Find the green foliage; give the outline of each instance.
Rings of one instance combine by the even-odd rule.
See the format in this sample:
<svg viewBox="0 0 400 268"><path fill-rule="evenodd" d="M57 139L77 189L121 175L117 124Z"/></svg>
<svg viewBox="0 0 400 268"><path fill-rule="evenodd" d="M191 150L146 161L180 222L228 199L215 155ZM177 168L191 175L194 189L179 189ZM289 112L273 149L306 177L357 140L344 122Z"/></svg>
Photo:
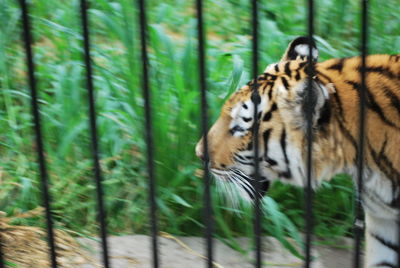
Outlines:
<svg viewBox="0 0 400 268"><path fill-rule="evenodd" d="M182 0L152 1L148 2L149 14L149 43L157 184L157 203L160 229L174 234L185 235L201 235L203 231L202 180L194 176L195 171L202 167L194 155L194 146L200 135L196 27L194 2ZM137 11L131 0L92 0L90 9L92 48L97 111L109 231L113 233L148 233L148 218L147 175L145 153L140 51L137 27ZM68 228L84 234L97 233L96 208L88 130L87 106L78 0L67 1L31 1L32 21L34 28L36 71L40 93L40 103L55 219L59 228ZM0 209L10 214L35 208L41 204L40 191L30 111L30 98L26 79L25 58L20 37L20 13L17 1L0 0ZM207 54L209 107L212 121L217 117L222 103L230 94L249 79L251 49L249 1L239 0L206 1ZM322 0L317 2L316 29L322 59L358 54L359 38L359 13L358 0ZM260 61L263 67L279 59L289 41L294 37L306 33L306 8L296 0L264 2L260 6ZM317 235L326 238L349 234L353 217L353 197L351 180L343 175L328 183L324 183L314 202ZM296 255L300 255L286 237L290 237L300 243L298 228L303 229L303 194L301 190L276 182L265 201L266 209L263 226L266 233L275 236ZM383 2L371 1L370 51L374 53L396 53L400 43L399 9L397 0L388 0ZM216 235L238 250L246 251L232 240L235 236L252 235L252 208L233 209L220 200L219 195L213 188ZM21 220L18 224L43 224L43 219Z"/></svg>

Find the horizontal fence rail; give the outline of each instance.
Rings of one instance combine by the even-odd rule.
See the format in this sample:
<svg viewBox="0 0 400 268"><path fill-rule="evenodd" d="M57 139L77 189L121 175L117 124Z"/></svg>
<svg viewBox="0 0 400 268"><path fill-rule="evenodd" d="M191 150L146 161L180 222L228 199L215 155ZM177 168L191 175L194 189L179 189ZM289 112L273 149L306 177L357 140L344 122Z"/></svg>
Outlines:
<svg viewBox="0 0 400 268"><path fill-rule="evenodd" d="M49 250L49 258L52 268L58 268L53 218L51 210L51 197L49 189L49 181L44 150L42 129L33 51L33 44L29 8L26 0L19 0L22 13L23 43L26 55L26 62L31 99L31 105L39 169L41 193L45 210L47 239ZM152 266L156 268L160 267L158 236L156 194L156 178L154 158L154 147L151 97L151 87L149 78L148 35L147 31L148 27L146 5L146 0L137 0L139 33L140 37L142 68L142 91L144 102L144 113L145 135L147 154L147 166L149 190L148 194L150 206L149 212L151 236ZM206 41L204 18L204 5L203 0L195 0L197 24L198 52L198 67L201 119L201 131L203 139L204 171L204 194L203 198L206 248L206 265L210 268L214 267L214 248L213 241L214 221L211 191L211 175L209 169L209 165L212 161L209 148L208 123ZM90 29L88 13L88 0L80 0L80 16L82 27L84 61L86 73L86 85L88 97L88 109L94 181L96 186L97 216L100 227L100 232L103 264L105 268L111 267L107 237L107 217L104 199L103 181L100 163L98 135L96 119L96 111L90 39ZM366 63L368 52L368 0L360 0L361 8L361 34L360 45L361 59L359 115L359 128L357 150L357 185L355 202L354 249L354 268L362 268L361 253L361 247L364 225L362 206L362 201L365 151L364 151L366 120L367 84ZM312 180L313 176L313 112L312 101L315 97L312 88L312 81L316 73L312 55L314 30L314 0L307 0L307 30L310 43L307 72L308 78L307 92L305 96L307 125L306 134L307 140L305 206L304 268L312 268L313 200ZM253 138L252 142L254 153L254 172L252 183L255 190L253 217L253 225L255 252L255 268L262 268L262 205L260 193L259 128L259 121L255 119L252 128ZM251 18L252 46L252 76L254 80L251 97L254 107L254 119L258 118L260 98L258 87L259 45L259 0L252 0L250 12ZM0 268L5 268L4 251L4 241L0 240ZM397 260L400 264L400 246ZM400 240L400 230L397 238Z"/></svg>

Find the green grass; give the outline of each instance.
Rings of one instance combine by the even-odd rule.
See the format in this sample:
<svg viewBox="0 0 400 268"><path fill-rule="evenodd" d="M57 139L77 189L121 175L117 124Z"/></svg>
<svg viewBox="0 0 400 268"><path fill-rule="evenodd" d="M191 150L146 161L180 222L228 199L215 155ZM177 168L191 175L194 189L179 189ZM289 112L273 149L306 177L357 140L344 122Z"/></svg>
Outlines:
<svg viewBox="0 0 400 268"><path fill-rule="evenodd" d="M157 183L158 190L157 199L160 230L179 235L203 235L202 204L203 181L193 175L202 164L194 157L194 147L200 135L196 27L194 2L183 0L152 1L148 2L149 14L149 42ZM103 168L109 233L149 233L146 160L145 152L140 52L137 25L137 11L131 0L92 0L90 9L92 48L102 170ZM95 193L91 165L86 93L82 57L82 41L79 16L79 1L54 1L31 1L35 44L34 49L47 161L49 169L55 219L58 227L71 229L86 235L97 233ZM15 0L0 0L0 209L11 215L41 205L37 167L31 120L25 61L20 35L20 12ZM251 50L249 0L206 1L207 57L209 98L211 118L215 120L222 104L229 94L249 80ZM317 3L316 32L322 59L357 55L359 44L359 13L358 0L321 0ZM282 1L262 1L260 8L260 69L279 59L289 41L296 36L306 34L306 8L296 0ZM353 218L353 191L350 179L343 175L324 185L317 193L315 203L315 234L326 239L350 234ZM295 249L284 239L288 235L300 241L298 230L304 227L302 202L304 198L302 190L278 183L271 190L263 226L265 233L274 235L296 254ZM400 11L396 0L388 0L383 2L371 1L370 53L397 53L400 46ZM237 212L223 202L213 187L216 235L237 249L244 251L231 238L244 235L251 236L252 209L247 207ZM29 220L19 220L17 224L44 225L42 217Z"/></svg>

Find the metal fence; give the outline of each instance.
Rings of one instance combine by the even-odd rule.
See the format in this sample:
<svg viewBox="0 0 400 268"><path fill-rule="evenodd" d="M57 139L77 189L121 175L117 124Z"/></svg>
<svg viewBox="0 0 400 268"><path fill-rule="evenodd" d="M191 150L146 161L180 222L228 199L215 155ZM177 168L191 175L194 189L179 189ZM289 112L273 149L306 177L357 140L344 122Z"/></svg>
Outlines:
<svg viewBox="0 0 400 268"><path fill-rule="evenodd" d="M41 182L41 189L47 225L47 238L51 263L52 268L58 267L51 208L51 197L49 193L49 179L47 171L37 93L34 58L32 50L32 40L29 7L26 0L19 0L22 13L22 21L24 42L28 72L35 137ZM106 215L104 205L101 168L99 162L99 151L94 98L94 91L90 49L88 6L87 0L80 0L84 55L83 56L86 72L86 84L88 93L89 119L94 176L97 192L98 218L100 225L100 232L103 263L106 268L110 267L107 239ZM145 102L145 112L148 172L149 176L149 193L150 209L149 214L151 221L153 267L159 267L159 254L157 238L157 210L155 198L156 186L156 176L154 167L150 85L148 74L147 35L146 4L144 0L137 0L137 6L140 14L139 19L141 42L143 94ZM209 159L207 135L208 129L207 103L206 92L207 88L206 81L206 58L203 10L203 0L196 0L198 36L199 78L201 93L201 124L204 141L205 160L204 165L204 182L205 186L204 199L204 214L207 261L207 267L213 267L213 223L210 188L210 175L206 165ZM368 0L361 0L362 18L362 28L360 42L362 59L361 74L360 113L358 151L357 157L358 168L356 206L356 216L354 230L355 239L354 252L354 268L361 267L361 242L363 230L363 220L361 204L363 173L365 114L366 95L365 90L365 59L367 53ZM311 187L312 173L312 137L311 112L310 108L306 115L308 120L307 129L308 144L307 149L307 167L305 248L305 256L304 267L311 268L312 256L311 247L313 228L313 217L312 208L313 192ZM256 190L254 206L254 230L256 254L255 259L255 267L262 267L261 226L259 171L259 157L255 157L254 187ZM257 90L258 50L258 32L260 31L258 21L258 0L252 0L249 14L252 18L252 75L254 79L252 99L255 104L260 97ZM314 32L314 0L308 0L308 14L307 18L308 30L308 38L312 39ZM254 153L258 156L258 135L254 135ZM5 267L5 262L0 242L0 268ZM258 132L258 122L254 119L253 134ZM309 90L305 101L311 101L313 90ZM311 78L314 73L313 68L309 68L308 74ZM313 66L312 57L309 57L309 66ZM255 105L254 118L257 114L257 105ZM311 87L311 79L309 79L309 88ZM312 47L310 46L310 56Z"/></svg>

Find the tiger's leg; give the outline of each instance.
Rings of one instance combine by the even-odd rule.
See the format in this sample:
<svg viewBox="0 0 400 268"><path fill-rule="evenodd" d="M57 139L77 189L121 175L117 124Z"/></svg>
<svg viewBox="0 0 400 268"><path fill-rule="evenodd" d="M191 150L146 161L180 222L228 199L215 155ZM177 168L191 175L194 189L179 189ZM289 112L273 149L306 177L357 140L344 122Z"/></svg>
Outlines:
<svg viewBox="0 0 400 268"><path fill-rule="evenodd" d="M366 212L366 240L365 263L365 268L393 268L397 267L398 237L398 224L395 219L383 218L376 217L371 215Z"/></svg>

